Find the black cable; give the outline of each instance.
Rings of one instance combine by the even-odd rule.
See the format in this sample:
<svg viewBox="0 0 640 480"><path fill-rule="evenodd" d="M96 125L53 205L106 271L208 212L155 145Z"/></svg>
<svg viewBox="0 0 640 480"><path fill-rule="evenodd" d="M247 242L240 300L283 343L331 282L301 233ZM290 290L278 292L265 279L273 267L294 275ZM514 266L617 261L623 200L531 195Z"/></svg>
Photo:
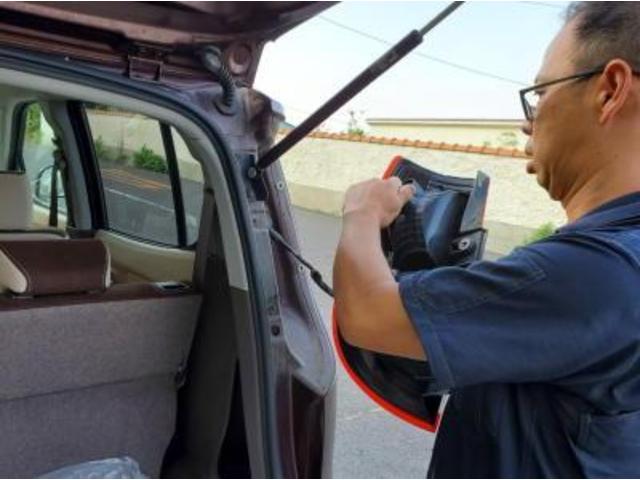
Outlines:
<svg viewBox="0 0 640 480"><path fill-rule="evenodd" d="M211 46L206 46L200 51L200 55L203 65L216 77L223 89L222 96L216 99L215 103L219 111L224 114L229 115L234 114L236 107L236 88L234 78L227 69L222 60L222 54L218 48Z"/></svg>
<svg viewBox="0 0 640 480"><path fill-rule="evenodd" d="M223 64L222 65L218 72L220 82L223 87L223 96L222 101L226 107L233 108L235 101L236 94L234 81L233 77Z"/></svg>
<svg viewBox="0 0 640 480"><path fill-rule="evenodd" d="M320 272L316 268L297 252L293 248L274 228L270 228L269 231L271 237L305 267L309 270L310 275L315 284L327 294L332 297L335 297L332 288L326 283L324 281Z"/></svg>

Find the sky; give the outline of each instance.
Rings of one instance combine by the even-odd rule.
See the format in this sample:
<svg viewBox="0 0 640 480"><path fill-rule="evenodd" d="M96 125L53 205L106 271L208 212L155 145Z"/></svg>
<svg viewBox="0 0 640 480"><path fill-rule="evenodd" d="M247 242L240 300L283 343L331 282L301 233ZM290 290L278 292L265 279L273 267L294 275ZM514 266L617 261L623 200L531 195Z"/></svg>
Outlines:
<svg viewBox="0 0 640 480"><path fill-rule="evenodd" d="M379 117L408 118L463 118L518 119L523 117L517 90L531 84L540 65L547 46L562 25L562 14L567 2L489 2L471 1L460 7L426 36L423 43L353 99L322 126L330 130L347 130L351 111L366 130L365 119ZM296 125L389 48L384 42L395 43L413 29L419 29L448 4L443 2L365 1L346 1L330 8L265 46L254 86L282 104L288 121ZM482 75L441 63L436 60L454 63L468 69L478 70L500 78Z"/></svg>

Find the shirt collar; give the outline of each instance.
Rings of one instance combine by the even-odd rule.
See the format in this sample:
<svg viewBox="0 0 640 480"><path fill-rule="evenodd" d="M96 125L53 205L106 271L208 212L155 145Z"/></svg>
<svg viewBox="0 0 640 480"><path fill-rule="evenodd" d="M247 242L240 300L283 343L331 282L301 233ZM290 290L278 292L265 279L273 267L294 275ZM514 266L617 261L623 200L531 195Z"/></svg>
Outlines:
<svg viewBox="0 0 640 480"><path fill-rule="evenodd" d="M556 233L564 233L600 227L613 224L638 217L638 223L640 226L640 192L634 192L607 202L584 215L575 221L558 229Z"/></svg>

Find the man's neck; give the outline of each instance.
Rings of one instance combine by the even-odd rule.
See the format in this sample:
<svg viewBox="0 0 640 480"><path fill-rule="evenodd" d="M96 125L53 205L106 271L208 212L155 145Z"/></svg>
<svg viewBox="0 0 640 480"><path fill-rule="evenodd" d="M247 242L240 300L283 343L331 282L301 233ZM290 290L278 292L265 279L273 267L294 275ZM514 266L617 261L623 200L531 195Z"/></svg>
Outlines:
<svg viewBox="0 0 640 480"><path fill-rule="evenodd" d="M609 163L616 168L603 168L582 183L578 183L576 188L567 195L561 202L566 213L569 224L589 212L610 201L628 194L640 191L640 159L635 159L626 163L618 161Z"/></svg>

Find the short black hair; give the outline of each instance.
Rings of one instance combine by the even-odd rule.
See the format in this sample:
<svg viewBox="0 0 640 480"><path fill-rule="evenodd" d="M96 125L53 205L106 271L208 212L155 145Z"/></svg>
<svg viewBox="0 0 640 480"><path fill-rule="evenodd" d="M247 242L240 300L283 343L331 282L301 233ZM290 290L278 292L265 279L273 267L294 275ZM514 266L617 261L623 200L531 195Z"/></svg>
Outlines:
<svg viewBox="0 0 640 480"><path fill-rule="evenodd" d="M575 2L570 4L566 11L565 22L576 21L575 30L578 43L578 48L572 60L577 68L587 70L603 66L612 59L617 58L624 60L636 71L640 71L640 2L633 1L625 2L617 1L613 2Z"/></svg>

